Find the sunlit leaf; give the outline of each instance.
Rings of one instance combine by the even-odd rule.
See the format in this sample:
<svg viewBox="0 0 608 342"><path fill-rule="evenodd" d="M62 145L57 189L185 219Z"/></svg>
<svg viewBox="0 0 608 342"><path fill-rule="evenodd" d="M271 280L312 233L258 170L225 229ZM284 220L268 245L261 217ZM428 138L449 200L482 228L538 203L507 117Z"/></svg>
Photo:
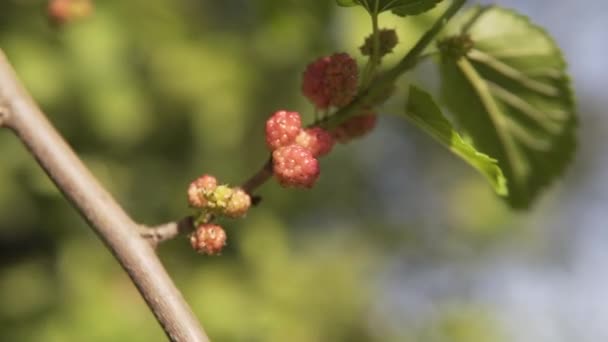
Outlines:
<svg viewBox="0 0 608 342"><path fill-rule="evenodd" d="M527 208L538 195L540 190L561 174L571 159L575 146L575 135L576 121L573 94L562 55L558 47L547 33L524 17L512 11L495 7L484 8L476 7L459 16L447 29L446 36L456 36L468 31L474 47L463 58L455 59L444 56L441 63L442 97L460 125L471 137L479 150L498 159L499 163L507 178L509 189L508 203L515 208Z"/></svg>
<svg viewBox="0 0 608 342"><path fill-rule="evenodd" d="M464 140L454 129L451 124L443 115L440 109L428 93L414 86L410 86L409 95L405 113L407 118L412 122L470 165L479 171L492 185L497 194L502 195L506 195L508 191L505 178L502 171L498 165L496 160L485 154L479 152L469 143Z"/></svg>

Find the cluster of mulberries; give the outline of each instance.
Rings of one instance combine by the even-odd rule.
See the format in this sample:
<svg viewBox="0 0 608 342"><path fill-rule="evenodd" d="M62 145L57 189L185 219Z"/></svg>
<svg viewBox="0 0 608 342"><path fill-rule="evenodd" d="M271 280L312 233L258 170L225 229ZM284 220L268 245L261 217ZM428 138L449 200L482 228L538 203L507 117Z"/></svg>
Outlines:
<svg viewBox="0 0 608 342"><path fill-rule="evenodd" d="M188 189L188 201L191 207L216 215L220 215L232 218L237 218L245 215L251 204L250 196L246 192L239 188L232 188L226 185L218 185L215 177L205 174L192 182Z"/></svg>
<svg viewBox="0 0 608 342"><path fill-rule="evenodd" d="M266 121L265 132L266 144L272 153L273 173L278 182L284 187L311 188L319 177L320 171L318 158L331 152L335 142L345 143L368 133L376 126L377 115L370 109L364 109L360 114L351 118L335 128L331 132L319 127L303 128L300 113L281 110L276 112ZM218 255L226 244L226 234L221 226L208 222L210 217L218 215L233 218L243 217L251 205L251 198L244 190L223 185L219 185L215 177L208 175L203 175L191 183L188 189L188 200L191 207L200 210L198 227L190 237L191 245L196 251L210 255ZM344 107L352 101L357 92L358 72L356 61L345 53L339 53L320 58L308 65L303 75L302 92L318 109L326 110L332 107ZM396 37L393 30L381 30L380 35L381 55L390 52L397 42ZM361 50L363 54L370 54L372 40L368 38Z"/></svg>
<svg viewBox="0 0 608 342"><path fill-rule="evenodd" d="M209 214L233 218L243 217L247 212L251 205L251 198L245 191L239 188L233 188L226 185L219 185L215 177L205 174L193 181L188 188L187 192L189 205L193 208L199 210L199 217L206 218ZM205 223L198 225L196 230L191 236L191 241L194 248L199 252L211 255L218 254L225 243L226 239L226 235L221 226Z"/></svg>
<svg viewBox="0 0 608 342"><path fill-rule="evenodd" d="M269 148L272 152L273 167L274 175L281 185L289 187L311 188L319 177L320 171L317 158L327 154L331 151L334 143L332 135L324 129L318 127L306 129L302 128L300 113L281 110L273 114L266 122L266 141Z"/></svg>

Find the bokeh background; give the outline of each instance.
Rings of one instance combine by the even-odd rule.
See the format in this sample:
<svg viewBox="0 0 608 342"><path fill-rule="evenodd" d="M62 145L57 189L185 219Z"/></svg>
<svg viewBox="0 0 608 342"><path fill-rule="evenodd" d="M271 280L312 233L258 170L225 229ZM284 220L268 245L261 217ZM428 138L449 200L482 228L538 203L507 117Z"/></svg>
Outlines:
<svg viewBox="0 0 608 342"><path fill-rule="evenodd" d="M608 157L603 146L607 127L605 86L608 75L605 40L608 3L601 0L496 0L499 5L515 8L547 28L566 52L577 92L581 125L579 152L568 172L529 212L515 213L506 208L481 177L413 127L391 115L382 116L375 134L347 146L340 146L322 162L322 178L312 191L284 190L271 181L259 190L264 202L244 220L225 222L230 244L221 258L196 255L183 237L162 245L159 255L214 341L305 341L544 342L608 340L608 210ZM95 1L95 15L59 28L49 24L45 12L46 0L4 0L0 2L0 45L37 101L98 178L136 220L152 225L188 215L185 197L186 184L201 173L213 173L226 183L238 184L264 163L267 154L262 134L265 117L278 108L295 109L312 119L312 108L299 93L300 75L305 65L317 56L343 50L361 58L357 50L370 25L362 9L339 9L332 1L272 0L180 1L168 0ZM52 185L12 134L0 131L0 341L163 341L164 335L129 280L108 251ZM409 20L383 15L381 25L398 29L401 53L427 28L436 12ZM437 76L432 63L426 63L400 85L411 81L437 89ZM399 96L380 109L384 115L403 110Z"/></svg>

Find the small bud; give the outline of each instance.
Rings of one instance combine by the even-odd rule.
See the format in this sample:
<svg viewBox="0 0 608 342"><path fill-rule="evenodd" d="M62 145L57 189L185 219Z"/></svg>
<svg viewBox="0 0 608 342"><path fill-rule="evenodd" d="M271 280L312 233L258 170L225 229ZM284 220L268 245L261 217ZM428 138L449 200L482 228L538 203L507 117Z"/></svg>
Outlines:
<svg viewBox="0 0 608 342"><path fill-rule="evenodd" d="M465 35L460 35L448 37L439 41L437 45L443 57L448 59L457 60L464 56L466 56L470 50L474 47L474 43L469 35L463 34Z"/></svg>
<svg viewBox="0 0 608 342"><path fill-rule="evenodd" d="M381 57L387 54L392 52L394 47L398 44L398 37L396 31L392 29L382 29L378 31L379 37L379 53ZM364 44L360 48L361 53L366 56L372 55L373 47L373 34L365 38Z"/></svg>
<svg viewBox="0 0 608 342"><path fill-rule="evenodd" d="M221 226L213 224L200 224L195 231L190 237L190 241L192 246L195 251L209 255L218 255L226 244L227 236L225 232Z"/></svg>
<svg viewBox="0 0 608 342"><path fill-rule="evenodd" d="M205 207L207 203L206 196L213 192L217 186L217 182L216 178L210 175L206 174L196 179L196 180L191 183L188 189L188 201L190 206L196 208L201 208Z"/></svg>
<svg viewBox="0 0 608 342"><path fill-rule="evenodd" d="M244 216L247 212L251 205L251 198L246 192L238 188L233 190L234 191L223 214L228 217L237 218Z"/></svg>

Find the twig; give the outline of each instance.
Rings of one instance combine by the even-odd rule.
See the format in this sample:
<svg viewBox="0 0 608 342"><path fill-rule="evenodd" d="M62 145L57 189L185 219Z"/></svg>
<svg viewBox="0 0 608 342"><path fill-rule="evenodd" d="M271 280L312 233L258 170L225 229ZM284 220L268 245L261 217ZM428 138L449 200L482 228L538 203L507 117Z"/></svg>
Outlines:
<svg viewBox="0 0 608 342"><path fill-rule="evenodd" d="M260 186L264 184L267 180L271 178L273 174L272 165L272 158L269 158L258 172L256 173L241 185L242 189L249 194L252 195L254 190L256 190Z"/></svg>
<svg viewBox="0 0 608 342"><path fill-rule="evenodd" d="M0 103L5 105L4 110L0 112L0 124L11 129L21 140L55 184L104 242L131 278L170 340L175 341L209 341L205 333L179 291L175 286L151 246L139 233L139 227L124 211L97 181L47 119L18 80L4 54L0 50Z"/></svg>
<svg viewBox="0 0 608 342"><path fill-rule="evenodd" d="M452 4L446 10L397 65L380 76L366 89L348 105L342 108L330 117L315 122L312 126L319 125L328 128L335 127L358 113L371 100L375 98L383 91L392 87L396 79L405 72L415 67L420 60L429 56L421 55L447 23L467 1L465 0L453 0ZM152 246L156 247L161 242L174 238L183 232L190 232L195 229L191 219L186 218L154 227L141 227L141 235L148 239ZM248 194L253 195L253 191L263 184L272 177L272 157L261 168L241 186ZM191 226L184 226L184 222L189 222ZM374 22L375 30L377 30L377 22ZM258 197L254 204L258 202Z"/></svg>
<svg viewBox="0 0 608 342"><path fill-rule="evenodd" d="M169 222L161 225L151 227L147 226L140 226L139 230L142 237L148 240L151 245L155 248L161 243L174 238L182 234L187 234L195 230L193 218L188 216L176 221ZM253 196L253 192L260 186L264 184L272 175L272 160L270 157L257 172L241 185L241 188L251 196L254 206L260 199Z"/></svg>
<svg viewBox="0 0 608 342"><path fill-rule="evenodd" d="M372 84L348 105L342 108L322 123L324 127L333 128L337 126L349 118L355 116L359 113L359 109L367 104L374 99L393 86L395 81L404 73L415 67L419 61L420 56L445 26L450 19L460 10L467 0L453 0L451 4L446 10L423 35L406 55L401 60L398 64L384 73L379 75Z"/></svg>
<svg viewBox="0 0 608 342"><path fill-rule="evenodd" d="M188 234L194 230L194 218L191 216L187 216L178 221L169 222L155 227L140 226L140 235L144 238L155 248L162 242L176 237L183 234Z"/></svg>

